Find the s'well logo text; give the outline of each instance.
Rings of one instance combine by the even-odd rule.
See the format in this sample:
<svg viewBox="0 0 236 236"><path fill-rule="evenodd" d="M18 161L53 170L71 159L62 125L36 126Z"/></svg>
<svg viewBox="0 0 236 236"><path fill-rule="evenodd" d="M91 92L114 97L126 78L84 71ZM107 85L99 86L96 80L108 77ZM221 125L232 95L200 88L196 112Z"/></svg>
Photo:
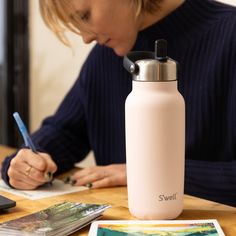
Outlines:
<svg viewBox="0 0 236 236"><path fill-rule="evenodd" d="M166 195L162 194L158 196L158 201L168 201L177 200L177 193L175 193L171 195Z"/></svg>

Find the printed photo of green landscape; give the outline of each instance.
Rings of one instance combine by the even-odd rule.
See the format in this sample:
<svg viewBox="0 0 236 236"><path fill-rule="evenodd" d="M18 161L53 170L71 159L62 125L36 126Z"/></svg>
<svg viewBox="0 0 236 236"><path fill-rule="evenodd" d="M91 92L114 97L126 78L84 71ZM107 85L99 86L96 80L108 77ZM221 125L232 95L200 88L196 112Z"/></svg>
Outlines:
<svg viewBox="0 0 236 236"><path fill-rule="evenodd" d="M219 236L218 232L213 223L195 223L191 224L109 224L102 224L98 226L97 236Z"/></svg>

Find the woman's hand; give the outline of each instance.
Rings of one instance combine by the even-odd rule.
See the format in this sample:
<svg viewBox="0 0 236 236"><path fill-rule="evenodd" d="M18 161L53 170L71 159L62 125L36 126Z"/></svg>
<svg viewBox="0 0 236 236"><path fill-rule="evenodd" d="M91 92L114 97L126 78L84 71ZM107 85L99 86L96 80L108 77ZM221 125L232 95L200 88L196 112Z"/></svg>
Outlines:
<svg viewBox="0 0 236 236"><path fill-rule="evenodd" d="M13 159L11 160L10 165L8 170L9 182L11 186L17 189L24 189L26 190L35 189L39 186L50 181L53 173L55 173L57 169L56 165L53 161L50 155L45 153L35 153L28 149L21 149Z"/></svg>
<svg viewBox="0 0 236 236"><path fill-rule="evenodd" d="M94 188L110 187L115 186L122 186L127 185L126 168L126 164L111 164L113 165L102 166L98 166L88 167L82 170L78 171L72 176L70 182L74 184L72 185L82 186L86 186Z"/></svg>

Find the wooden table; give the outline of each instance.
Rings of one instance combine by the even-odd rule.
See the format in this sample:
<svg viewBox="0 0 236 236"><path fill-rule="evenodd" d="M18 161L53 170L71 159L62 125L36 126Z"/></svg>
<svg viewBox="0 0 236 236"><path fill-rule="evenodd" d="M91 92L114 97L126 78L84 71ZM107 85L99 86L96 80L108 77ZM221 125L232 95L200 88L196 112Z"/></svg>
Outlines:
<svg viewBox="0 0 236 236"><path fill-rule="evenodd" d="M65 200L77 202L107 204L113 205L111 206L113 207L105 211L101 219L106 220L120 220L135 219L130 214L128 210L127 191L126 187L113 187L115 188L92 189L60 196L38 200L30 200L1 191L0 192L1 195L11 198L17 202L17 207L10 209L5 213L0 215L0 222L2 222L20 217L48 207L53 204L61 202ZM223 230L226 236L236 236L236 208L205 200L185 195L184 200L184 211L177 219L181 220L186 219L186 220L197 219L217 219ZM0 161L7 155L13 152L15 150L0 145ZM89 225L83 229L71 235L76 236L83 236L88 235Z"/></svg>

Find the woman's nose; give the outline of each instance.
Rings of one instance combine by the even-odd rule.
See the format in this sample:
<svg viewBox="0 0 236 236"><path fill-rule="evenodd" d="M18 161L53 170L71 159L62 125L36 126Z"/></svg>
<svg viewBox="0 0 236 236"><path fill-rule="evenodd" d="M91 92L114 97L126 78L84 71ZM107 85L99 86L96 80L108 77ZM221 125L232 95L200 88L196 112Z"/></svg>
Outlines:
<svg viewBox="0 0 236 236"><path fill-rule="evenodd" d="M88 32L81 32L81 35L83 40L85 44L88 44L95 40L96 40L96 35L92 33Z"/></svg>

